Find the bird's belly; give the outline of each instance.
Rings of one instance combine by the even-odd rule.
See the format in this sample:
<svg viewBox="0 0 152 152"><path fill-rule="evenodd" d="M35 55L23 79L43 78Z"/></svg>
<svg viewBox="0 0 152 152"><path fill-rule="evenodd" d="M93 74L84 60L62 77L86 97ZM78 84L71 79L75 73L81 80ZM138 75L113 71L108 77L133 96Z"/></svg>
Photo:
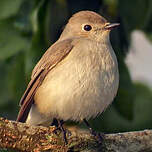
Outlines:
<svg viewBox="0 0 152 152"><path fill-rule="evenodd" d="M106 67L104 61L91 61L90 58L85 58L81 64L78 60L73 60L65 59L65 61L57 66L57 67L50 72L44 80L42 84L38 89L35 95L35 102L37 105L40 112L44 114L48 117L54 117L65 120L72 120L79 121L85 118L88 119L95 116L103 111L112 101L116 93L118 86L118 73L117 66L112 60L113 64L109 67ZM42 103L38 105L37 103Z"/></svg>

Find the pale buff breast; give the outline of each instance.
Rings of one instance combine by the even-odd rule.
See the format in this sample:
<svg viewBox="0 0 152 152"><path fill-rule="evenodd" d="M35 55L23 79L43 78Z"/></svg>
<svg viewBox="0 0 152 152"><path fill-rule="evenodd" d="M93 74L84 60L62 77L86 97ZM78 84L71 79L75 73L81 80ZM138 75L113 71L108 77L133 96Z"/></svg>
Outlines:
<svg viewBox="0 0 152 152"><path fill-rule="evenodd" d="M85 40L76 46L66 58L51 71L50 71L37 91L34 98L35 102L40 113L44 114L49 119L54 117L65 120L74 120L78 121L84 119L84 118L89 119L90 117L94 117L98 114L102 112L112 101L116 94L118 87L118 81L119 81L117 61L114 53L111 47L106 49L105 44L99 43ZM92 44L95 47L92 50Z"/></svg>

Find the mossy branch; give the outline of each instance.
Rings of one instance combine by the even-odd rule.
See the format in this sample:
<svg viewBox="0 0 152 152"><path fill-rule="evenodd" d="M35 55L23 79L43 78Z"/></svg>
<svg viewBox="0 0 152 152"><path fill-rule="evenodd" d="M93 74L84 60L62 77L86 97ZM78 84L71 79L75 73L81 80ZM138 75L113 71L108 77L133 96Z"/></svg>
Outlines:
<svg viewBox="0 0 152 152"><path fill-rule="evenodd" d="M14 121L10 121L6 119L2 118L0 118L0 148L4 149L2 148L14 149L18 151L28 151L39 152L43 151L60 152L65 152L69 151L70 152L74 151L97 152L102 152L106 151L111 152L120 152L124 151L129 152L142 152L140 151L148 152L152 151L152 132L151 130L147 130L134 132L130 132L111 134L105 134L102 144L99 144L97 141L88 131L80 129L70 130L71 134L67 130L67 135L68 143L66 146L65 144L62 137L62 133L59 131L53 132L56 128L52 126L50 127L34 126L30 126L24 123L18 123Z"/></svg>

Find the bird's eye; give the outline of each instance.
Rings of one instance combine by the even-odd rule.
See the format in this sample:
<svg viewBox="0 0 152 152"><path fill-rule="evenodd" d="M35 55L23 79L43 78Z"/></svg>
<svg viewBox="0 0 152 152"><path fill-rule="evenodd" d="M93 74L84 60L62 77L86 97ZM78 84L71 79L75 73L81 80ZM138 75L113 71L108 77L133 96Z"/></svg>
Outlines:
<svg viewBox="0 0 152 152"><path fill-rule="evenodd" d="M89 25L85 25L84 28L85 31L89 31L93 28Z"/></svg>

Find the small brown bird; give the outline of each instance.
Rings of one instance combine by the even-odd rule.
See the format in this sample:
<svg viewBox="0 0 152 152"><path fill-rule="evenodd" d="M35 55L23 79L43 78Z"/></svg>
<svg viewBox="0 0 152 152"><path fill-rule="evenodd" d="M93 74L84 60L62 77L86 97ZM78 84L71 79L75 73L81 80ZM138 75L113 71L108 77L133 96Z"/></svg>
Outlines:
<svg viewBox="0 0 152 152"><path fill-rule="evenodd" d="M109 24L103 17L96 13L91 11L80 11L71 17L60 37L45 53L35 67L32 73L31 79L25 92L20 101L21 108L16 121L25 122L32 125L50 125L54 119L66 121L66 120L83 121L88 125L87 120L96 117L98 114L102 113L113 100L117 92L119 79L117 60L109 40L109 34L111 30L119 25L118 23Z"/></svg>

